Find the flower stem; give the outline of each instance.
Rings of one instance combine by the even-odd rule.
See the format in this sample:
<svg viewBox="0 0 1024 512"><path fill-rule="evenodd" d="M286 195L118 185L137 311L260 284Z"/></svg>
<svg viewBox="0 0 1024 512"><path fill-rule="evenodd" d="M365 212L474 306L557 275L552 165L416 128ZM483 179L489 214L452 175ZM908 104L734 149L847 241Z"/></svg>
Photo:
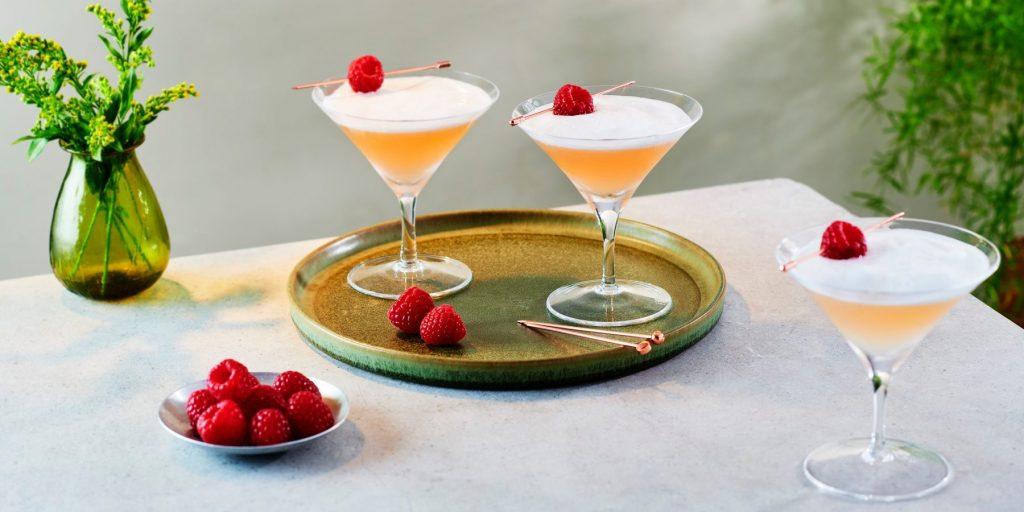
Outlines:
<svg viewBox="0 0 1024 512"><path fill-rule="evenodd" d="M101 193L101 200L106 201L106 228L104 249L103 268L101 280L101 294L105 295L109 272L110 248L114 214L114 209L118 184L117 182L119 173L112 170L109 179Z"/></svg>
<svg viewBox="0 0 1024 512"><path fill-rule="evenodd" d="M152 270L152 265L142 248L137 238L132 234L131 230L121 215L115 215L115 225L122 240L129 244L133 245L138 254L146 265L149 270ZM130 250L127 250L128 254L134 264L134 256Z"/></svg>
<svg viewBox="0 0 1024 512"><path fill-rule="evenodd" d="M107 206L105 242L104 248L103 267L101 282L101 295L105 295L107 280L108 280L109 266L111 233L113 214L113 210L109 204ZM112 198L110 200L112 203Z"/></svg>
<svg viewBox="0 0 1024 512"><path fill-rule="evenodd" d="M82 259L88 243L91 237L92 231L99 212L103 204L102 199L97 204L94 210L87 228L85 237L77 253L75 261L70 276L73 278L77 273L80 267Z"/></svg>
<svg viewBox="0 0 1024 512"><path fill-rule="evenodd" d="M136 219L138 219L143 230L142 237L143 235L143 240L148 241L150 237L147 223L142 220L142 216L139 207L136 195L138 191L137 186L133 191L131 185L129 183L129 191L132 199L132 203L135 213ZM134 161L134 153L129 156L129 162ZM129 165L127 161L124 165ZM127 225L125 225L125 229L127 229ZM137 247L140 244L136 243Z"/></svg>

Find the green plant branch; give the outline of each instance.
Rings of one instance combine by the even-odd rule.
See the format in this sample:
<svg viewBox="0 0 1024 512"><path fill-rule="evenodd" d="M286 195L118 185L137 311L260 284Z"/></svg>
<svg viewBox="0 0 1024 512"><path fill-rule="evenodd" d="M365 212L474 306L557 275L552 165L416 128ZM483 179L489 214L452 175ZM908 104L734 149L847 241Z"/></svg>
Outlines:
<svg viewBox="0 0 1024 512"><path fill-rule="evenodd" d="M29 135L17 140L29 142L28 156L30 160L38 156L49 141L58 140L70 151L91 155L94 160L101 161L106 152L120 152L139 143L147 126L174 101L199 95L193 85L184 83L168 88L140 103L134 99L144 80L140 68L154 66L152 49L145 44L154 28L142 26L151 13L150 0L122 0L120 4L124 19L99 4L91 5L86 9L97 17L105 32L98 37L108 51L107 59L118 73L117 85L112 85L103 75L85 74L87 62L70 59L57 42L20 32L0 45L0 87L20 96L23 102L39 109L39 116ZM64 97L66 85L74 92L75 97Z"/></svg>
<svg viewBox="0 0 1024 512"><path fill-rule="evenodd" d="M1014 262L1022 246L1014 243L1020 237L1024 207L1024 39L1024 11L1019 2L939 0L910 0L902 11L892 11L885 35L872 39L872 50L864 60L863 77L866 90L861 99L886 123L887 145L876 153L868 170L875 180L874 190L857 192L852 196L873 211L893 211L892 203L903 196L926 194L934 196L965 225L993 241L1002 249L1007 262ZM1020 289L1024 271L1006 264L996 276L977 292L992 306L999 306L1000 291ZM1019 310L1024 312L1024 299L1014 299Z"/></svg>

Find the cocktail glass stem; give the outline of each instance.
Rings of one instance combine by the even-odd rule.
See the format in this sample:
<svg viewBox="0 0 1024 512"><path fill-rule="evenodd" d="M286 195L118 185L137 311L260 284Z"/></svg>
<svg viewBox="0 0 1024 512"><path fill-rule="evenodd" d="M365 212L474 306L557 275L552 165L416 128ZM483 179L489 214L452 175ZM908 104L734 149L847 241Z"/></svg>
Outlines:
<svg viewBox="0 0 1024 512"><path fill-rule="evenodd" d="M416 196L411 194L404 194L399 197L402 221L402 233L400 253L400 258L398 264L400 271L414 271L418 267L415 222L415 212Z"/></svg>
<svg viewBox="0 0 1024 512"><path fill-rule="evenodd" d="M602 272L602 291L611 294L618 292L618 288L616 284L615 265L615 241L617 225L620 213L617 207L602 209L601 204L595 202L598 221L601 227L603 243Z"/></svg>
<svg viewBox="0 0 1024 512"><path fill-rule="evenodd" d="M639 281L617 278L615 268L616 246L616 233L622 207L631 194L624 194L614 197L586 196L590 204L594 209L601 232L603 246L601 278L566 285L555 290L547 298L546 305L549 313L561 320L582 325L605 327L632 325L648 322L664 315L672 308L672 297L662 288Z"/></svg>
<svg viewBox="0 0 1024 512"><path fill-rule="evenodd" d="M891 376L890 371L882 371L871 361L871 372L870 376L873 389L873 428L868 447L864 454L865 460L872 464L886 462L892 459L893 455L886 447L884 416L885 401L887 397L887 392Z"/></svg>

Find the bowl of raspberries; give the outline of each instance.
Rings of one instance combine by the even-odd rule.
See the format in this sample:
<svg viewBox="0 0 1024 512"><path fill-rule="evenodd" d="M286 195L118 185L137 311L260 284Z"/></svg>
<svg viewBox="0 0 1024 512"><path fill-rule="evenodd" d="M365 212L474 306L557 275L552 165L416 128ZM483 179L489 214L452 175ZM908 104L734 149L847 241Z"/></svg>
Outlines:
<svg viewBox="0 0 1024 512"><path fill-rule="evenodd" d="M349 410L349 402L341 390L330 384L295 371L275 372L251 372L241 363L233 359L225 359L212 368L207 379L184 386L166 398L159 409L159 418L164 427L174 435L188 442L221 452L242 455L254 455L281 452L313 441L336 429L344 422Z"/></svg>

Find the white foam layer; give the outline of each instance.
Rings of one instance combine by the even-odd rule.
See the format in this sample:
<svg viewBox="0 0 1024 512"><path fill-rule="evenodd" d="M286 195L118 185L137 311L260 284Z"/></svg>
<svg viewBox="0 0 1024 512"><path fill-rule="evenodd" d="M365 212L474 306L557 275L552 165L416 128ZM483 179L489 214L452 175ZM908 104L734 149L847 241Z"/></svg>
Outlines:
<svg viewBox="0 0 1024 512"><path fill-rule="evenodd" d="M393 132L430 130L463 124L472 121L486 110L494 100L483 89L472 84L446 77L432 76L412 76L406 77L385 78L381 88L373 93L357 93L344 83L331 94L325 97L319 89L314 89L314 100L335 123L350 128L359 130Z"/></svg>
<svg viewBox="0 0 1024 512"><path fill-rule="evenodd" d="M797 280L812 291L843 300L850 300L854 295L857 302L880 303L923 303L949 299L968 293L990 274L990 265L987 256L976 247L949 237L925 231L910 229L883 229L866 233L867 253L863 257L844 260L815 257L800 264L790 271ZM798 251L800 255L819 251L820 239Z"/></svg>
<svg viewBox="0 0 1024 512"><path fill-rule="evenodd" d="M625 95L594 95L595 112L589 114L570 116L558 116L551 113L544 113L517 124L532 138L547 145L585 149L622 149L651 146L677 141L694 122L680 107L661 100ZM538 108L550 108L551 103Z"/></svg>

